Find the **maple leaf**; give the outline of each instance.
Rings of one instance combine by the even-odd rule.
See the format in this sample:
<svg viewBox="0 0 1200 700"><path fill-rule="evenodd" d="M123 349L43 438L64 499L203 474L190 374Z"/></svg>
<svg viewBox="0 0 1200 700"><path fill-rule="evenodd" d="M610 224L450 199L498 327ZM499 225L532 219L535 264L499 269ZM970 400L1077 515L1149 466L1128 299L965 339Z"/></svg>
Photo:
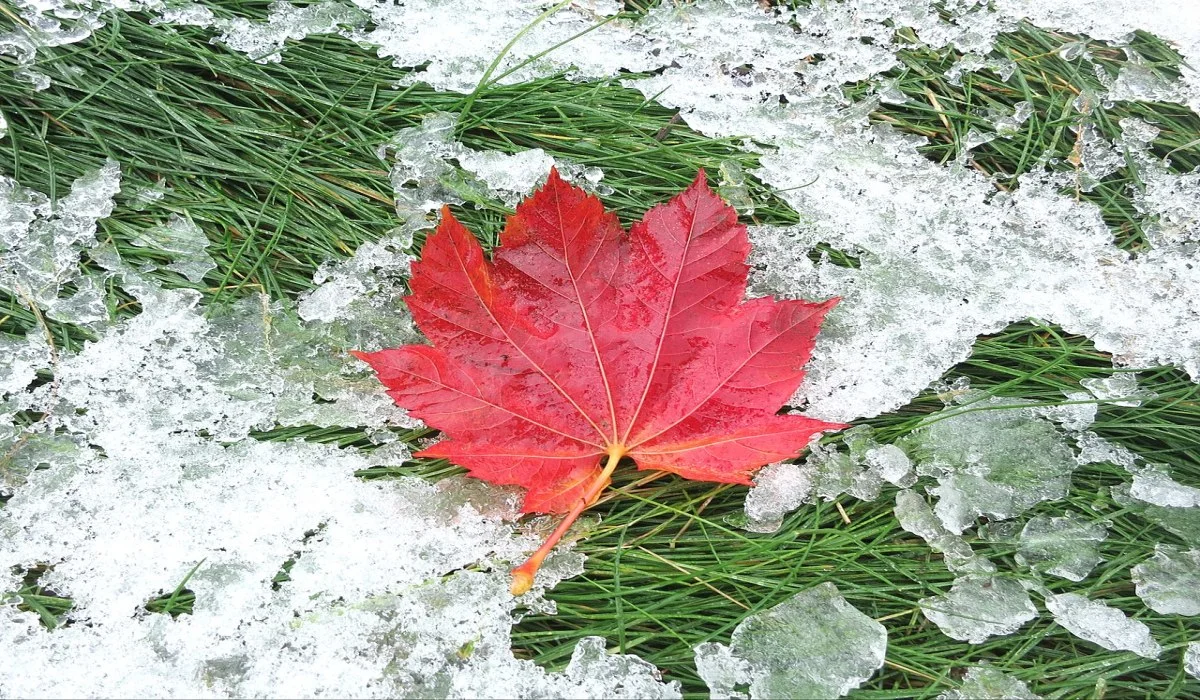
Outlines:
<svg viewBox="0 0 1200 700"><path fill-rule="evenodd" d="M414 265L407 305L430 344L354 354L371 365L396 403L448 437L416 455L449 459L487 482L525 486L524 512L568 513L541 549L513 571L513 594L527 591L541 562L579 514L598 498L622 458L630 457L639 469L672 472L689 479L751 485L751 474L764 464L796 456L816 433L848 426L776 412L800 385L820 324L837 299L819 303L763 298L745 300L750 243L736 213L707 187L703 170L687 190L651 210L627 232L597 198L567 183L552 168L548 181L510 216L490 262L476 239L444 208L441 222Z"/></svg>

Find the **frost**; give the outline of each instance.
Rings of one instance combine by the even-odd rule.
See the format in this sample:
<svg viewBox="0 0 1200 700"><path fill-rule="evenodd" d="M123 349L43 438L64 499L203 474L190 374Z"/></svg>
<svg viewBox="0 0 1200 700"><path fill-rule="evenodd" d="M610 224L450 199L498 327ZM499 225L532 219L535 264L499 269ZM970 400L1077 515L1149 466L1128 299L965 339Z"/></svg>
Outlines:
<svg viewBox="0 0 1200 700"><path fill-rule="evenodd" d="M1193 616L1200 615L1200 549L1185 550L1176 546L1161 544L1156 546L1154 556L1134 567L1131 572L1137 594L1147 606L1159 613Z"/></svg>
<svg viewBox="0 0 1200 700"><path fill-rule="evenodd" d="M994 577L967 576L956 579L949 593L920 600L919 605L924 615L938 626L943 633L952 638L977 644L990 637L1010 634L1037 616L1037 612L1024 588L1017 582L1009 579Z"/></svg>
<svg viewBox="0 0 1200 700"><path fill-rule="evenodd" d="M77 275L81 250L95 246L96 221L111 214L114 197L120 189L120 167L115 161L108 161L103 167L76 180L67 196L53 203L44 195L25 188L10 178L0 176L0 287L11 291L20 298L31 301L44 308L52 306L57 300L62 287Z"/></svg>
<svg viewBox="0 0 1200 700"><path fill-rule="evenodd" d="M980 574L987 574L995 571L995 566L985 558L975 554L969 544L959 536L947 530L935 516L922 497L913 491L907 489L897 493L896 498L895 515L902 528L926 541L934 551L942 553L947 566L951 571Z"/></svg>
<svg viewBox="0 0 1200 700"><path fill-rule="evenodd" d="M986 398L967 405L947 408L931 422L905 439L903 445L916 461L918 474L937 477L938 485L930 491L940 497L934 511L950 533L961 534L981 514L997 520L1017 516L1039 502L1064 498L1069 490L1071 474L1077 466L1075 455L1053 424L1037 416L1033 410L1020 407L1024 402L1012 399Z"/></svg>
<svg viewBox="0 0 1200 700"><path fill-rule="evenodd" d="M1063 517L1038 515L1028 521L1021 532L1016 557L1018 564L1028 566L1037 571L1075 581L1082 581L1094 567L1102 561L1099 551L1099 543L1107 538L1107 531L1102 523L1093 522L1077 514L1069 512Z"/></svg>
<svg viewBox="0 0 1200 700"><path fill-rule="evenodd" d="M937 700L1036 700L1040 697L1031 692L1025 683L996 669L986 665L971 667L967 672L959 689L943 692L937 696Z"/></svg>
<svg viewBox="0 0 1200 700"><path fill-rule="evenodd" d="M165 268L179 273L192 282L200 282L208 272L216 268L216 264L206 251L208 240L203 231L189 217L172 214L166 224L144 230L130 242L135 245L152 249L164 253L174 261Z"/></svg>
<svg viewBox="0 0 1200 700"><path fill-rule="evenodd" d="M708 642L696 648L696 668L708 685L713 698L746 697L734 691L740 684L749 684L749 698L803 697L808 698L835 698L845 695L871 677L883 664L887 644L885 628L848 604L833 583L824 583L799 594L767 611L749 616L734 629L729 646Z"/></svg>
<svg viewBox="0 0 1200 700"><path fill-rule="evenodd" d="M223 31L217 40L234 50L246 53L252 60L262 63L278 62L286 40L298 40L313 34L335 33L341 26L357 26L366 19L365 13L344 4L327 0L303 7L298 7L282 0L277 0L270 5L268 16L265 22L252 22L242 18L215 21L214 25Z"/></svg>
<svg viewBox="0 0 1200 700"><path fill-rule="evenodd" d="M1150 659L1158 658L1164 649L1152 638L1149 628L1142 622L1128 618L1124 613L1099 601L1094 601L1075 593L1047 595L1045 601L1046 607L1052 614L1056 622L1078 637L1113 651L1125 650Z"/></svg>
<svg viewBox="0 0 1200 700"><path fill-rule="evenodd" d="M638 73L655 69L660 62L648 53L655 45L622 20L609 21L597 27L611 8L607 3L590 11L586 6L564 8L536 24L546 5L515 0L498 0L489 4L486 12L463 12L461 5L441 0L411 0L402 4L369 0L354 0L355 4L369 12L373 27L352 34L359 41L377 46L380 57L391 58L398 67L429 65L404 82L424 82L438 89L471 92L481 82L494 58L502 57L489 78L509 85L558 72L563 67L572 67L568 77L581 80L613 76L622 68ZM529 28L511 48L505 45Z"/></svg>
<svg viewBox="0 0 1200 700"><path fill-rule="evenodd" d="M792 463L781 462L766 466L757 472L754 479L755 485L747 495L744 508L747 521L742 527L752 532L771 533L778 531L786 514L798 508L809 499L813 486L812 470Z"/></svg>

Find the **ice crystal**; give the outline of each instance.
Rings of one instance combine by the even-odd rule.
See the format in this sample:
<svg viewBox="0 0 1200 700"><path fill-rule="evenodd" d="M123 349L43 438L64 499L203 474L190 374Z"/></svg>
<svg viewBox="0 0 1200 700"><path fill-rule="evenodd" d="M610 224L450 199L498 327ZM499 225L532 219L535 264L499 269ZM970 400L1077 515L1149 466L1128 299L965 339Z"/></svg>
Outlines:
<svg viewBox="0 0 1200 700"><path fill-rule="evenodd" d="M984 557L976 555L968 543L959 536L947 530L935 516L922 497L913 491L907 489L897 493L896 498L895 515L901 527L926 541L934 551L942 553L947 567L952 571L968 573L987 574L995 571L995 566Z"/></svg>

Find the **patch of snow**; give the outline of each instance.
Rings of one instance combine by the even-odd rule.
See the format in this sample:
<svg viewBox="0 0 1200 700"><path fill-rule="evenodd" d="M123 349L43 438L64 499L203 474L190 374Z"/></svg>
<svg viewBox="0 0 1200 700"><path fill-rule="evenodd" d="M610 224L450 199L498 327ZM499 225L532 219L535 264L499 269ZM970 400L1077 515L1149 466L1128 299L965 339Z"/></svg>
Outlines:
<svg viewBox="0 0 1200 700"><path fill-rule="evenodd" d="M1063 517L1040 515L1031 518L1021 531L1016 556L1017 563L1035 570L1077 582L1083 580L1102 559L1099 553L1099 543L1106 539L1107 531L1103 523L1092 521L1076 513L1069 512Z"/></svg>
<svg viewBox="0 0 1200 700"><path fill-rule="evenodd" d="M1052 614L1056 622L1078 637L1112 651L1129 651L1146 658L1155 659L1161 655L1163 648L1153 638L1148 627L1142 622L1129 618L1122 612L1099 601L1093 601L1082 595L1072 593L1048 595L1045 600L1046 607Z"/></svg>
<svg viewBox="0 0 1200 700"><path fill-rule="evenodd" d="M988 665L972 666L967 672L959 688L941 693L937 696L937 700L1038 700L1039 696L1031 692L1024 682Z"/></svg>
<svg viewBox="0 0 1200 700"><path fill-rule="evenodd" d="M226 45L233 50L245 53L256 63L279 63L286 40L301 40L309 35L337 33L341 27L351 28L359 26L366 20L366 14L354 7L330 0L326 0L302 7L297 6L282 0L275 0L269 7L267 19L260 23L241 18L229 20L214 20L212 24L221 30L221 35L214 40ZM192 9L185 18L192 25L203 16L202 10Z"/></svg>
<svg viewBox="0 0 1200 700"><path fill-rule="evenodd" d="M824 583L799 594L767 611L748 616L734 629L729 647L718 643L705 643L696 648L696 668L708 685L713 698L746 697L735 690L738 685L749 684L749 698L803 697L808 698L838 698L858 687L883 666L887 642L885 628L847 603L833 583Z"/></svg>
<svg viewBox="0 0 1200 700"><path fill-rule="evenodd" d="M936 624L943 633L952 638L978 645L990 637L1011 634L1038 615L1024 587L1016 581L999 577L965 576L957 579L948 593L923 599L918 603L925 617Z"/></svg>
<svg viewBox="0 0 1200 700"><path fill-rule="evenodd" d="M1200 549L1186 550L1172 545L1158 544L1151 558L1133 567L1131 574L1137 594L1147 606L1159 613L1192 616L1200 615Z"/></svg>
<svg viewBox="0 0 1200 700"><path fill-rule="evenodd" d="M350 35L358 41L378 47L380 57L392 59L396 66L407 67L428 64L423 71L413 74L405 83L423 82L437 89L467 93L475 90L496 58L501 57L489 77L505 85L525 81L569 69L568 78L582 80L614 76L621 68L636 72L654 70L661 62L650 53L657 44L635 32L627 21L605 19L611 7L605 4L591 10L576 3L558 10L535 24L549 4L516 0L497 0L488 4L487 12L464 12L461 6L440 0L410 0L402 4L375 0L354 0L354 4L370 14L371 26ZM508 43L520 35L510 47Z"/></svg>

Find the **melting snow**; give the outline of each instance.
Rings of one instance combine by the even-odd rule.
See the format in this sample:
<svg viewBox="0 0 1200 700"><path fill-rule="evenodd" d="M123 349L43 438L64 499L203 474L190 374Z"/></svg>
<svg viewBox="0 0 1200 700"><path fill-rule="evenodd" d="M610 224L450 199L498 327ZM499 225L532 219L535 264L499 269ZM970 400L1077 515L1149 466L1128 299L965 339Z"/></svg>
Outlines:
<svg viewBox="0 0 1200 700"><path fill-rule="evenodd" d="M918 603L924 615L938 626L943 633L955 639L977 644L990 637L1010 634L1037 616L1037 611L1021 583L1005 578L977 576L965 576L957 579L947 594L923 599Z"/></svg>
<svg viewBox="0 0 1200 700"><path fill-rule="evenodd" d="M734 629L729 647L718 643L705 643L696 648L696 668L708 685L713 698L747 697L735 689L748 683L750 698L802 697L807 698L835 698L844 695L871 677L883 664L887 642L885 628L847 603L833 583L824 583L805 591L767 611L749 616Z"/></svg>
<svg viewBox="0 0 1200 700"><path fill-rule="evenodd" d="M901 527L926 541L934 551L942 553L947 567L952 571L960 571L966 573L987 574L995 571L995 566L985 558L975 554L969 544L958 535L951 532L938 520L923 498L914 491L906 489L897 493L896 498L895 515Z"/></svg>
<svg viewBox="0 0 1200 700"><path fill-rule="evenodd" d="M1159 613L1192 616L1200 615L1200 549L1187 550L1171 545L1159 544L1151 558L1132 568L1131 573L1137 594L1147 606Z"/></svg>
<svg viewBox="0 0 1200 700"><path fill-rule="evenodd" d="M1015 399L983 398L968 404L949 407L903 441L904 449L914 456L919 474L935 477L939 484L930 491L940 497L933 511L950 532L960 534L982 514L994 519L1007 519L1020 514L1039 502L1064 498L1068 492L1072 473L1077 466L1075 455L1055 426Z"/></svg>
<svg viewBox="0 0 1200 700"><path fill-rule="evenodd" d="M1021 532L1016 557L1018 563L1040 572L1074 581L1082 581L1094 567L1102 561L1099 551L1099 543L1107 537L1107 530L1103 524L1089 520L1075 513L1068 512L1065 516L1057 517L1038 515L1028 521Z"/></svg>
<svg viewBox="0 0 1200 700"><path fill-rule="evenodd" d="M1158 658L1164 649L1152 638L1149 628L1139 621L1128 618L1124 613L1099 601L1093 601L1082 595L1071 593L1046 595L1045 604L1057 623L1082 639L1098 644L1106 649L1131 651L1146 658Z"/></svg>
<svg viewBox="0 0 1200 700"><path fill-rule="evenodd" d="M960 688L942 693L938 696L938 700L1036 700L1040 697L1030 691L1025 683L990 666L982 665L971 667L967 672Z"/></svg>

